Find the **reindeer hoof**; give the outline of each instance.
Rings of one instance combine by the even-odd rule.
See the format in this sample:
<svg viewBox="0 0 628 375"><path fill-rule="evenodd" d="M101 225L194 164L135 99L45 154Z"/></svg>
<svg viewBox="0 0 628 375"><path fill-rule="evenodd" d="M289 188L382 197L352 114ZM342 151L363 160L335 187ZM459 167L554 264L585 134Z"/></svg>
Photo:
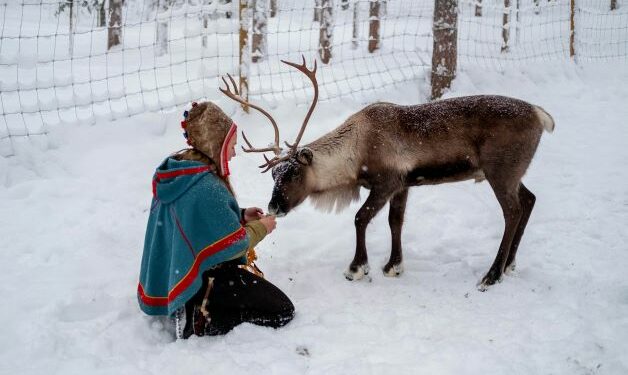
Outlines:
<svg viewBox="0 0 628 375"><path fill-rule="evenodd" d="M392 264L386 264L383 269L384 276L389 277L396 277L400 276L403 272L404 271L402 263L398 263L400 264L396 264L390 265Z"/></svg>
<svg viewBox="0 0 628 375"><path fill-rule="evenodd" d="M516 264L513 262L505 268L504 272L507 276L511 276L515 273L516 269Z"/></svg>
<svg viewBox="0 0 628 375"><path fill-rule="evenodd" d="M477 288L479 291L483 292L487 290L490 286L495 284L496 282L500 282L502 281L502 277L501 275L497 276L491 271L489 271L485 277L478 283Z"/></svg>
<svg viewBox="0 0 628 375"><path fill-rule="evenodd" d="M344 273L345 278L350 281L356 281L361 279L365 277L364 276L368 275L370 268L368 264L362 264L364 265L354 266L350 266Z"/></svg>

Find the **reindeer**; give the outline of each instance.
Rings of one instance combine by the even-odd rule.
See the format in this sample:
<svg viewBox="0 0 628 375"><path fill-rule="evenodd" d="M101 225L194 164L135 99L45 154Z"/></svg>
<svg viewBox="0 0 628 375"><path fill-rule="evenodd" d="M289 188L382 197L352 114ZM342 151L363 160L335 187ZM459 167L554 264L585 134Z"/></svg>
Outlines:
<svg viewBox="0 0 628 375"><path fill-rule="evenodd" d="M275 136L273 145L265 148L254 148L243 133L248 148L242 147L245 152L274 152L275 156L259 167L265 172L271 169L274 185L268 211L279 216L284 216L310 196L318 207L342 209L359 197L359 189L363 187L370 190L368 197L355 216L356 244L355 255L344 276L349 280L359 280L369 272L365 235L368 224L386 203L390 202L388 219L392 236L391 257L382 269L386 276L398 276L403 272L401 235L409 187L431 185L468 180L488 181L503 211L505 230L495 259L489 270L477 285L482 292L501 279L503 274L514 270L517 250L536 199L534 194L524 186L521 180L533 157L543 131L552 132L554 128L553 118L540 107L515 98L483 95L461 97L408 106L382 102L369 105L351 116L339 127L305 146L299 146L304 131L318 100L318 86L316 78L316 61L313 70L308 70L304 57L301 65L281 60L304 73L313 83L314 97L294 143L285 150L279 145L279 130L275 121L267 112L240 97L234 80L229 75L234 91L223 77L226 88L220 90L230 98L258 110L268 118L274 128Z"/></svg>

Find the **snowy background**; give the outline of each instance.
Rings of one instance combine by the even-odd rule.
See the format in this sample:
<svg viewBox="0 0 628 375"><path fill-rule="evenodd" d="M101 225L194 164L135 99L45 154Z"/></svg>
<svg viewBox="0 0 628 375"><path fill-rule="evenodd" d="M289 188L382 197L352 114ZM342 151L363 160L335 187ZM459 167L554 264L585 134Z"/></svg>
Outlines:
<svg viewBox="0 0 628 375"><path fill-rule="evenodd" d="M460 72L448 96L487 93L515 96L542 106L554 116L557 131L545 135L524 181L538 198L519 252L517 272L483 294L474 287L493 261L503 230L501 211L488 185L469 182L411 189L403 235L406 272L400 278L385 278L379 268L385 264L390 250L386 208L372 223L367 234L372 281L349 282L341 275L354 255L353 217L358 203L338 215L317 212L307 203L278 222L278 229L259 246L260 265L268 279L283 289L296 305L296 318L280 331L244 323L225 336L175 342L161 321L141 314L135 296L154 167L171 152L185 146L179 127L180 113L148 114L114 122L58 126L49 132L49 146L45 151L33 144L20 146L13 157L0 159L0 293L4 301L0 319L0 374L246 374L250 373L277 374L628 374L628 230L628 104L628 68L625 64L577 66L567 63L550 66L529 66L516 72L498 73L469 69ZM272 186L271 176L257 173L258 155L239 155L233 161L233 180L241 206L266 206ZM339 100L319 105L304 138L311 140L337 126L361 104ZM253 139L263 141L272 137L269 125L257 115L246 115L224 100L219 102ZM293 137L307 108L285 101L273 110L287 140ZM380 98L401 103L421 103L428 83L414 81Z"/></svg>

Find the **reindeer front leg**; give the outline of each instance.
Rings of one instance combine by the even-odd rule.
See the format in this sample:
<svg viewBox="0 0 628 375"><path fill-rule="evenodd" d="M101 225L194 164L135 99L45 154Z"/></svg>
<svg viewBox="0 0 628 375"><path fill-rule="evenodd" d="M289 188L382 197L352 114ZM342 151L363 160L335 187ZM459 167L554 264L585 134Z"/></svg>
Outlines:
<svg viewBox="0 0 628 375"><path fill-rule="evenodd" d="M355 216L356 238L356 250L354 258L348 269L344 274L347 279L351 281L360 279L369 273L369 268L365 240L366 228L372 219L381 209L389 199L392 193L390 188L383 188L378 186L374 186L371 191L367 199Z"/></svg>

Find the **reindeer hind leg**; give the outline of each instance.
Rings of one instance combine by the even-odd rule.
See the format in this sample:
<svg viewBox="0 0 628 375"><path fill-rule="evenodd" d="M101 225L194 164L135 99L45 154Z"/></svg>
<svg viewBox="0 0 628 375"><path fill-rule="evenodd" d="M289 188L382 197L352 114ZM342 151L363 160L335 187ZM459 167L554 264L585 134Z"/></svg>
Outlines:
<svg viewBox="0 0 628 375"><path fill-rule="evenodd" d="M487 179L491 186L502 209L505 223L504 233L495 259L490 269L478 285L479 291L485 291L490 286L501 280L513 241L523 212L519 196L519 179L514 180L515 176L495 175L487 173Z"/></svg>
<svg viewBox="0 0 628 375"><path fill-rule="evenodd" d="M505 271L507 274L514 271L516 264L515 259L518 248L525 229L536 200L535 195L531 192L521 183L519 187L519 197L522 208L522 215L518 225L517 230L514 236L505 266Z"/></svg>
<svg viewBox="0 0 628 375"><path fill-rule="evenodd" d="M405 188L394 195L390 201L389 220L389 224L391 231L391 235L392 241L390 258L387 264L383 268L383 272L385 276L394 277L399 276L403 272L402 259L401 233L403 225L405 211L408 194L408 188Z"/></svg>

